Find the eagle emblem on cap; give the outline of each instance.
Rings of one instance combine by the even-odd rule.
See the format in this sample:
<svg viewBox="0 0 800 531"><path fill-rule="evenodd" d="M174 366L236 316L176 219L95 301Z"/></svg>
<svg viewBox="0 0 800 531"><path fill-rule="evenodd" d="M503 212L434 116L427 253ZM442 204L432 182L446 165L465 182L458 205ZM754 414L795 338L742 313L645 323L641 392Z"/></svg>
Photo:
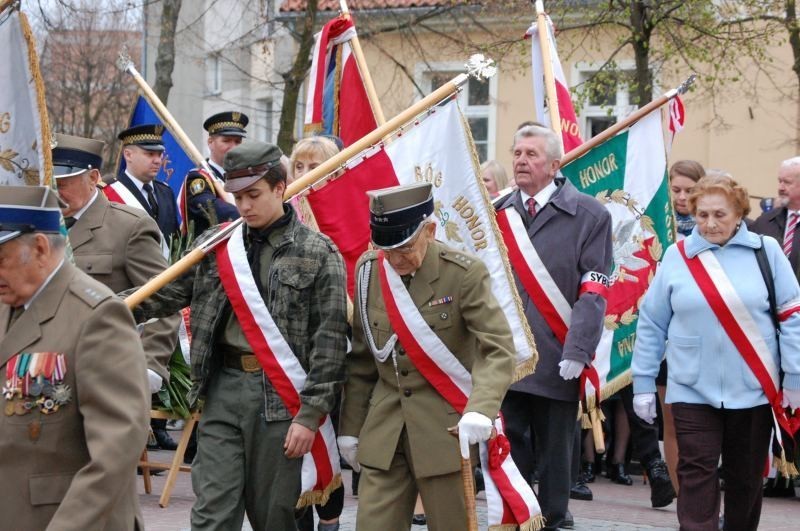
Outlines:
<svg viewBox="0 0 800 531"><path fill-rule="evenodd" d="M163 134L164 126L160 124L154 127L155 134L160 136Z"/></svg>
<svg viewBox="0 0 800 531"><path fill-rule="evenodd" d="M241 118L241 113L239 112L232 112L231 117L232 117L232 121L236 122L240 122Z"/></svg>

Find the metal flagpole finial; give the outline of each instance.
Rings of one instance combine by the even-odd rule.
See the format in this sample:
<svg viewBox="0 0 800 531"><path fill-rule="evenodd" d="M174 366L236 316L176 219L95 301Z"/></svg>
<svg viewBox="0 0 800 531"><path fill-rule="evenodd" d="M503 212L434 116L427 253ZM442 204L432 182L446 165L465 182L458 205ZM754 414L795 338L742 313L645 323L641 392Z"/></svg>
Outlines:
<svg viewBox="0 0 800 531"><path fill-rule="evenodd" d="M685 94L694 83L697 77L697 74L692 73L677 89L678 94Z"/></svg>
<svg viewBox="0 0 800 531"><path fill-rule="evenodd" d="M485 58L483 54L474 54L469 59L465 66L467 70L468 75L482 81L486 80L494 76L497 70L494 60L487 58Z"/></svg>
<svg viewBox="0 0 800 531"><path fill-rule="evenodd" d="M132 61L128 53L127 46L123 46L121 50L119 51L118 56L116 63L117 67L122 71L125 72L129 71L130 68L134 66Z"/></svg>

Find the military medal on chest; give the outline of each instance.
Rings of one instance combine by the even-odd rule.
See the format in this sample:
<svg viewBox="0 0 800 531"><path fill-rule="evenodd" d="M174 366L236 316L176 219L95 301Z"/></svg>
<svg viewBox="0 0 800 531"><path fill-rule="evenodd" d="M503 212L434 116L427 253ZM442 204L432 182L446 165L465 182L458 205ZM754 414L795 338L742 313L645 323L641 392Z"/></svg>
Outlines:
<svg viewBox="0 0 800 531"><path fill-rule="evenodd" d="M46 415L54 413L61 407L71 401L71 389L63 382L66 374L66 361L64 353L48 352L38 353L20 353L10 359L6 365L6 380L2 392L6 402L4 411L7 416L16 415L22 416L37 410ZM38 439L39 428L38 424L29 431L33 440Z"/></svg>

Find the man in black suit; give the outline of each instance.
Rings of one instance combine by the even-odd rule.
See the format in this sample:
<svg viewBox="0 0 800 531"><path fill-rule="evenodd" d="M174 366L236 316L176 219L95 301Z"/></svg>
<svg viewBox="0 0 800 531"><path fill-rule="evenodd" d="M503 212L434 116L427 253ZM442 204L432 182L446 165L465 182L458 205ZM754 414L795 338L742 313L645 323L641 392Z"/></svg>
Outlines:
<svg viewBox="0 0 800 531"><path fill-rule="evenodd" d="M786 160L782 162L778 172L778 195L784 205L765 212L751 225L750 230L757 233L774 237L782 245L796 274L800 263L800 226L794 219L800 220L800 155ZM788 236L792 236L789 243Z"/></svg>
<svg viewBox="0 0 800 531"><path fill-rule="evenodd" d="M162 164L165 149L162 139L163 125L138 125L123 131L117 136L123 143L122 154L126 163L126 169L118 175L117 180L125 186L157 223L167 243L179 230L176 200L171 188L166 184L155 179Z"/></svg>

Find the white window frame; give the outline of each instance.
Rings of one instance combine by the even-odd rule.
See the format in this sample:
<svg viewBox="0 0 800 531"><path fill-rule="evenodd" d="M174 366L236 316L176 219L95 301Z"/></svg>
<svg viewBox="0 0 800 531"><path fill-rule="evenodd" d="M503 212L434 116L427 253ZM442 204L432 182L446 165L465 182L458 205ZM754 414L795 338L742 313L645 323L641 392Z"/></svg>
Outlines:
<svg viewBox="0 0 800 531"><path fill-rule="evenodd" d="M266 96L256 99L256 103L258 111L256 115L258 118L256 139L270 143L275 143L275 112L274 114L275 105L273 97ZM263 114L263 122L262 119L262 112Z"/></svg>
<svg viewBox="0 0 800 531"><path fill-rule="evenodd" d="M464 84L458 95L458 100L462 111L467 119L475 117L488 117L487 132L487 155L486 160L491 160L495 158L496 148L497 110L497 74L488 80L489 86L489 105L473 106L468 105L468 83ZM430 74L442 72L452 72L456 73L463 72L464 68L463 62L453 61L418 63L415 65L414 78L416 84L428 94L432 92ZM422 99L415 87L415 101Z"/></svg>
<svg viewBox="0 0 800 531"><path fill-rule="evenodd" d="M206 71L207 95L220 95L222 92L222 72L221 57L219 52L214 52L207 55L206 60Z"/></svg>

